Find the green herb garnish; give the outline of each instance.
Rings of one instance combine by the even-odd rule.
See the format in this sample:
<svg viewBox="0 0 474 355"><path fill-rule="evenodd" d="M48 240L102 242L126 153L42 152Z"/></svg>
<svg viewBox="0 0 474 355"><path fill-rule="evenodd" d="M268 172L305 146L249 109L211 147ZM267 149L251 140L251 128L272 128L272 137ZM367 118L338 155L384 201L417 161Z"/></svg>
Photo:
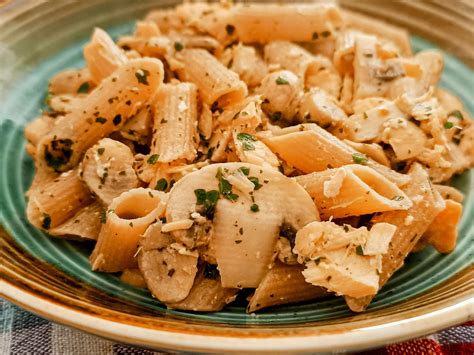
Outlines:
<svg viewBox="0 0 474 355"><path fill-rule="evenodd" d="M324 31L320 34L323 35L321 36L325 38L330 36L331 34L331 32L329 31Z"/></svg>
<svg viewBox="0 0 474 355"><path fill-rule="evenodd" d="M105 124L107 121L107 119L103 117L97 117L95 120L95 122L102 123L100 124Z"/></svg>
<svg viewBox="0 0 474 355"><path fill-rule="evenodd" d="M364 251L362 247L362 245L361 247L360 245L356 247L356 254L359 255L364 255Z"/></svg>
<svg viewBox="0 0 474 355"><path fill-rule="evenodd" d="M242 142L243 151L244 150L255 150L255 147L253 143L254 142L258 141L257 140L255 137L250 134L246 133L238 133L237 135L237 139Z"/></svg>
<svg viewBox="0 0 474 355"><path fill-rule="evenodd" d="M448 121L444 123L444 128L449 129L454 127L454 126L453 122Z"/></svg>
<svg viewBox="0 0 474 355"><path fill-rule="evenodd" d="M400 201L404 199L404 196L402 196L396 195L398 196L394 196L391 200L396 201Z"/></svg>
<svg viewBox="0 0 474 355"><path fill-rule="evenodd" d="M256 177L249 177L248 179L253 183L255 187L254 189L256 190L260 189L263 185L259 183L259 179Z"/></svg>
<svg viewBox="0 0 474 355"><path fill-rule="evenodd" d="M259 207L258 205L254 203L254 205L253 203L250 207L250 210L253 212L257 212L259 211Z"/></svg>
<svg viewBox="0 0 474 355"><path fill-rule="evenodd" d="M364 165L365 164L368 162L368 159L366 155L361 153L354 153L353 155L352 153L352 158L355 163Z"/></svg>
<svg viewBox="0 0 474 355"><path fill-rule="evenodd" d="M180 42L178 42L178 41L174 43L174 47L176 51L180 51L184 49L184 45Z"/></svg>
<svg viewBox="0 0 474 355"><path fill-rule="evenodd" d="M251 170L247 167L243 167L243 166L238 169L238 170L242 172L245 176L248 176L250 171Z"/></svg>
<svg viewBox="0 0 474 355"><path fill-rule="evenodd" d="M282 113L278 111L278 112L273 113L270 118L271 118L272 121L277 121L281 120L282 116Z"/></svg>
<svg viewBox="0 0 474 355"><path fill-rule="evenodd" d="M101 155L104 153L105 149L106 148L101 148L103 147L99 148L98 148L97 152L100 156Z"/></svg>
<svg viewBox="0 0 474 355"><path fill-rule="evenodd" d="M106 222L106 209L102 208L104 209L101 209L101 211L100 220L101 224L105 224Z"/></svg>
<svg viewBox="0 0 474 355"><path fill-rule="evenodd" d="M156 164L159 158L159 155L158 154L154 154L152 155L147 159L147 163L150 164Z"/></svg>
<svg viewBox="0 0 474 355"><path fill-rule="evenodd" d="M162 178L158 180L156 184L155 189L159 191L165 191L167 189L168 185L168 183L166 179Z"/></svg>
<svg viewBox="0 0 474 355"><path fill-rule="evenodd" d="M319 36L317 32L313 32L312 36L312 40L316 40L320 37Z"/></svg>
<svg viewBox="0 0 474 355"><path fill-rule="evenodd" d="M275 82L276 82L277 85L289 85L289 81L284 78L283 78L280 76L278 76L278 77Z"/></svg>

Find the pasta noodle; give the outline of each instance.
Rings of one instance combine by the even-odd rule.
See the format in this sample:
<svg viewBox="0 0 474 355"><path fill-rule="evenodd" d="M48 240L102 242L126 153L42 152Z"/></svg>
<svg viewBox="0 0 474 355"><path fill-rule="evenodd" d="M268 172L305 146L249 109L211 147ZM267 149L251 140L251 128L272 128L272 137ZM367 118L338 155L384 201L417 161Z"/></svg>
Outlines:
<svg viewBox="0 0 474 355"><path fill-rule="evenodd" d="M387 252L383 254L381 263L382 267L379 284L383 286L396 270L403 266L404 260L438 214L445 208L445 204L438 192L432 189L427 172L418 164L416 164L409 170L412 180L404 189L405 194L413 201L413 206L409 209L405 211L395 211L385 212L372 218L371 223L379 223L383 222L398 226L392 239ZM368 297L358 298L346 297L346 301L351 310L358 312L365 310L373 297L368 295Z"/></svg>
<svg viewBox="0 0 474 355"><path fill-rule="evenodd" d="M84 56L87 63L88 69L94 82L98 84L105 78L112 74L116 69L127 62L127 58L121 50L113 41L107 33L100 28L96 28L94 31L91 42L84 47Z"/></svg>
<svg viewBox="0 0 474 355"><path fill-rule="evenodd" d="M216 102L221 107L243 100L247 94L247 86L239 79L238 75L225 67L213 56L207 51L200 49L185 49L177 53L176 58L183 62L183 67L177 71L181 80L193 82L198 88L203 102L211 106Z"/></svg>
<svg viewBox="0 0 474 355"><path fill-rule="evenodd" d="M342 218L350 216L368 214L379 212L394 210L405 210L411 207L412 203L405 194L393 183L383 176L371 168L359 165L348 165L343 167L335 169L329 169L325 171L296 177L296 181L303 186L313 199L323 219L336 218Z"/></svg>
<svg viewBox="0 0 474 355"><path fill-rule="evenodd" d="M58 226L72 217L82 208L90 204L92 197L86 186L80 178L78 168L61 174L55 179L42 184L37 184L34 190L30 191L27 207L27 212L28 220L34 225L45 230Z"/></svg>
<svg viewBox="0 0 474 355"><path fill-rule="evenodd" d="M112 75L106 79L84 100L82 104L69 114L58 120L49 135L41 140L39 144L39 152L49 166L57 170L63 171L76 165L84 152L103 137L120 128L144 103L152 95L163 79L163 70L162 63L155 59L136 59L122 66Z"/></svg>
<svg viewBox="0 0 474 355"><path fill-rule="evenodd" d="M195 158L198 141L196 129L197 127L197 90L195 84L181 83L176 85L163 85L159 90L156 96L156 110L154 114L153 135L153 139L151 147L151 154L159 155L158 162L167 163L182 159L191 161Z"/></svg>
<svg viewBox="0 0 474 355"><path fill-rule="evenodd" d="M115 198L109 206L103 218L105 220L100 232L97 243L90 257L91 266L93 270L108 272L113 272L122 271L134 265L134 257L138 250L139 237L143 234L150 224L156 221L164 211L165 205L163 201L163 193L148 189L138 188L122 193L119 197Z"/></svg>

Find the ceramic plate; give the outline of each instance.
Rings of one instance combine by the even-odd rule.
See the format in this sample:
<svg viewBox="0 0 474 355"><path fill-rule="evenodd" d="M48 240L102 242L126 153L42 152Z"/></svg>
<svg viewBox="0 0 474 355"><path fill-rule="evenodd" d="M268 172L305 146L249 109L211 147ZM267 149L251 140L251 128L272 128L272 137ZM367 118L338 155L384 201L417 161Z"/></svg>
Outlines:
<svg viewBox="0 0 474 355"><path fill-rule="evenodd" d="M409 256L405 265L382 290L365 313L355 314L350 312L341 298L329 298L318 302L280 307L253 315L246 314L244 306L235 305L216 313L197 313L169 310L151 297L147 291L127 286L115 276L91 272L88 261L91 245L53 239L31 226L25 218L25 194L33 175L33 162L24 149L23 129L44 107L48 78L62 69L83 66L82 49L94 26L101 26L115 37L132 31L134 22L152 7L169 5L173 2L109 0L83 1L16 1L5 4L0 10L0 108L1 130L0 136L1 270L1 292L5 298L43 317L118 341L154 348L202 351L311 351L334 351L366 348L421 335L467 320L474 313L471 297L474 202L474 175L472 171L456 178L454 184L466 194L463 218L460 225L460 238L456 251L443 257L431 248ZM441 85L460 97L473 115L473 70L446 52L446 66ZM431 43L413 35L413 46L416 51L436 47Z"/></svg>

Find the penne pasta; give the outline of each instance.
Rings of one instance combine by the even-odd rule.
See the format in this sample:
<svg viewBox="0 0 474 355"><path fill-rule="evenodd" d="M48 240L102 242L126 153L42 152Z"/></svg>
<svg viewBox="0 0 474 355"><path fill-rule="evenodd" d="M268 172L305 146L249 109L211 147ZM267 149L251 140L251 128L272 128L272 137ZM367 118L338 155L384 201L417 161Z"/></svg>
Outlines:
<svg viewBox="0 0 474 355"><path fill-rule="evenodd" d="M322 219L325 220L332 218L344 218L350 216L361 215L394 210L406 210L412 206L412 203L403 191L392 182L382 175L374 170L368 167L360 165L347 165L342 167L295 177L296 181L307 191L314 201Z"/></svg>
<svg viewBox="0 0 474 355"><path fill-rule="evenodd" d="M92 36L91 42L84 47L84 55L91 78L95 84L99 84L102 80L112 74L119 67L127 62L127 58L120 48L117 46L106 32L99 28L95 28L94 32Z"/></svg>
<svg viewBox="0 0 474 355"><path fill-rule="evenodd" d="M430 244L439 252L444 254L452 252L455 249L458 235L458 231L457 227L462 215L462 206L460 203L450 199L445 200L446 206L437 216L435 220L431 223L421 239L422 242Z"/></svg>
<svg viewBox="0 0 474 355"><path fill-rule="evenodd" d="M46 182L42 183L37 182L35 188L30 192L27 207L27 216L29 221L37 227L46 230L56 227L60 225L72 217L80 210L91 203L92 197L86 186L80 178L77 167L76 169L63 173L53 180L48 177Z"/></svg>
<svg viewBox="0 0 474 355"><path fill-rule="evenodd" d="M138 268L128 268L130 269L125 269L122 273L120 277L120 280L125 283L134 287L141 288L146 288L147 286L144 278L141 272Z"/></svg>
<svg viewBox="0 0 474 355"><path fill-rule="evenodd" d="M412 52L409 35L408 31L399 27L387 23L383 21L348 10L343 10L342 14L348 28L372 34L390 41L394 43L398 48L403 56L411 56Z"/></svg>
<svg viewBox="0 0 474 355"><path fill-rule="evenodd" d="M156 221L164 211L165 207L164 198L164 193L149 189L137 188L123 193L112 201L108 208L105 216L105 220L102 227L95 247L90 257L91 266L93 270L105 272L115 272L122 271L133 266L135 262L135 256L138 250L138 245L139 239L148 227L148 226Z"/></svg>
<svg viewBox="0 0 474 355"><path fill-rule="evenodd" d="M71 218L64 223L54 228L48 229L48 234L62 238L80 240L97 240L101 229L102 224L101 221L105 212L105 210L99 202L93 202L93 203L81 209Z"/></svg>
<svg viewBox="0 0 474 355"><path fill-rule="evenodd" d="M49 167L56 170L64 171L77 165L84 152L103 137L117 130L132 116L136 113L151 96L163 80L163 66L159 60L150 58L132 60L120 67L117 71L102 82L87 98L83 100L81 105L65 116L57 120L55 125L50 133L39 142L39 153Z"/></svg>
<svg viewBox="0 0 474 355"><path fill-rule="evenodd" d="M261 309L273 306L293 303L317 299L323 297L330 295L328 291L321 287L314 286L306 282L302 274L304 267L300 265L288 265L277 262L269 270L251 297L246 312L251 313Z"/></svg>
<svg viewBox="0 0 474 355"><path fill-rule="evenodd" d="M267 73L268 71L266 64L258 54L255 48L251 46L247 46L240 44L227 50L222 56L221 61L230 69L239 75L240 79L246 83L248 87L254 87L259 85ZM222 61L225 57L226 61Z"/></svg>
<svg viewBox="0 0 474 355"><path fill-rule="evenodd" d="M262 138L265 144L284 161L305 173L309 173L342 166L359 162L372 168L399 186L402 186L410 180L410 177L396 172L362 155L323 129L314 124L301 124L301 125L285 128L276 135L269 137ZM307 152L318 152L318 154L307 154Z"/></svg>
<svg viewBox="0 0 474 355"><path fill-rule="evenodd" d="M414 164L411 168L409 172L412 179L403 189L405 193L413 202L413 206L409 209L405 211L392 211L382 213L373 217L370 223L389 223L398 227L392 239L387 252L383 254L381 263L382 267L382 271L380 275L379 286L381 287L385 284L395 271L402 267L405 259L439 213L445 208L445 204L438 192L432 188L427 172L418 164ZM351 310L358 312L364 311L371 301L373 296L358 298L346 297L346 301Z"/></svg>
<svg viewBox="0 0 474 355"><path fill-rule="evenodd" d="M464 196L462 192L451 186L445 185L434 184L434 187L440 194L445 200L452 200L459 203L462 203L464 199Z"/></svg>
<svg viewBox="0 0 474 355"><path fill-rule="evenodd" d="M51 95L55 95L70 94L74 95L79 94L85 94L91 91L94 87L94 83L88 68L83 69L67 69L58 73L50 79L48 86L48 93Z"/></svg>
<svg viewBox="0 0 474 355"><path fill-rule="evenodd" d="M151 146L151 154L156 154L158 157L157 161L163 163L169 163L178 160L184 159L188 161L193 161L196 155L198 142L197 133L197 123L198 119L197 104L197 89L195 85L190 83L182 83L175 85L163 85L159 90L155 99L156 110L154 114L153 131L153 138Z"/></svg>
<svg viewBox="0 0 474 355"><path fill-rule="evenodd" d="M235 38L244 43L267 43L273 40L283 40L301 42L313 41L330 37L342 26L343 20L340 11L335 5L326 3L306 4L293 4L290 6L282 6L278 4L255 4L247 5L234 6L227 15L221 22L225 23L228 28L233 28L232 33L228 34L230 38Z"/></svg>
<svg viewBox="0 0 474 355"><path fill-rule="evenodd" d="M193 82L198 87L200 96L203 102L211 106L216 102L219 107L223 107L243 100L247 94L247 87L245 83L239 79L238 75L225 67L213 56L205 50L201 49L184 49L176 54L176 58L182 62L183 67L177 70L181 80Z"/></svg>
<svg viewBox="0 0 474 355"><path fill-rule="evenodd" d="M51 131L54 126L54 119L48 116L42 115L31 122L26 126L24 131L25 137L28 141L31 146L29 153L35 159L36 151L36 147L41 139L45 136Z"/></svg>

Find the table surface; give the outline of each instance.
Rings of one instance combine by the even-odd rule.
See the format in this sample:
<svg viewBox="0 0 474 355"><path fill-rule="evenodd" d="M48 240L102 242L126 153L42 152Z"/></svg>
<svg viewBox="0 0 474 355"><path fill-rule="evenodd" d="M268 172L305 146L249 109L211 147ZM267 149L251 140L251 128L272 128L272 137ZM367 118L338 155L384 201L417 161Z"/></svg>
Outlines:
<svg viewBox="0 0 474 355"><path fill-rule="evenodd" d="M24 310L0 298L0 355L15 354L132 354L140 355L145 354L170 354L166 352L157 352L113 342L67 327L50 322ZM474 321L465 324L450 328L424 338L415 339L404 343L389 345L383 348L373 350L362 354L469 354L474 354Z"/></svg>

